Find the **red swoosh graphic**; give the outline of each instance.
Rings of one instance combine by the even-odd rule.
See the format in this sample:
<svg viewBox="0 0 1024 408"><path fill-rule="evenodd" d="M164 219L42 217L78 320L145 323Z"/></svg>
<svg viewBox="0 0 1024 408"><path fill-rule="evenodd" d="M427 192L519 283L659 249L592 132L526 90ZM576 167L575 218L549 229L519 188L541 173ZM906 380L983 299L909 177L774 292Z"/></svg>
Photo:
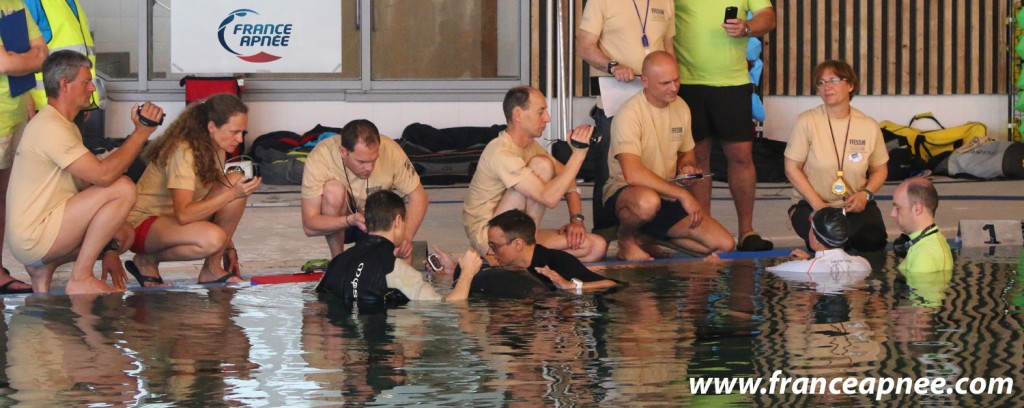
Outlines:
<svg viewBox="0 0 1024 408"><path fill-rule="evenodd" d="M238 56L238 58L248 62L260 63L271 62L280 59L281 57L269 54L262 51L257 54L248 56Z"/></svg>

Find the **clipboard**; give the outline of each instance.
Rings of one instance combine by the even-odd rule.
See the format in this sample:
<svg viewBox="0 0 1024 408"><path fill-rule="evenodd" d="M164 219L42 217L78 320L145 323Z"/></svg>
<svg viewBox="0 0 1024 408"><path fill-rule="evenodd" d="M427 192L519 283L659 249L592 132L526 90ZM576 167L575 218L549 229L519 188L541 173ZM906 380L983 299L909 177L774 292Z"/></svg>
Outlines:
<svg viewBox="0 0 1024 408"><path fill-rule="evenodd" d="M4 48L8 51L21 54L29 51L31 47L28 35L28 29L25 9L21 9L0 18L0 39L2 39ZM34 74L18 76L8 75L7 77L11 98L16 97L27 92L35 87L36 83Z"/></svg>

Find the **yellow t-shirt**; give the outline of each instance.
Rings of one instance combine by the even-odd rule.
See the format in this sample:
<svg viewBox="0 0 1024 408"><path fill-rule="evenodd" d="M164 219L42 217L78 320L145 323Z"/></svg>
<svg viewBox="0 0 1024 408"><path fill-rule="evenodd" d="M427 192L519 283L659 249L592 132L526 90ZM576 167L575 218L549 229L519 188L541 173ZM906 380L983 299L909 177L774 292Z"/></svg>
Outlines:
<svg viewBox="0 0 1024 408"><path fill-rule="evenodd" d="M30 98L28 91L12 99L9 87L8 76L0 71L0 137L10 137L19 125L27 120L28 102ZM0 10L7 14L25 9L24 1L0 0ZM25 10L24 15L28 32L27 36L30 41L42 35L29 12ZM4 42L0 37L0 47Z"/></svg>
<svg viewBox="0 0 1024 408"><path fill-rule="evenodd" d="M678 153L693 150L695 143L692 136L690 111L688 105L681 99L677 97L674 102L663 108L654 107L647 99L644 92L640 92L625 103L613 119L608 161L609 171L609 179L604 188L602 200L606 201L618 190L627 186L617 155L627 153L639 156L644 166L658 176L667 180L675 177Z"/></svg>
<svg viewBox="0 0 1024 408"><path fill-rule="evenodd" d="M786 158L804 163L803 172L818 195L829 205L838 205L844 200L832 192L832 186L837 178L838 165L836 156L844 153L843 141L847 139L846 130L849 122L849 135L845 150L843 170L843 177L850 192L859 192L867 185L867 172L869 168L886 164L889 158L879 126L875 121L855 108L851 108L850 116L846 119L831 119L831 128L823 105L799 114L784 154ZM804 198L793 188L793 199L798 200Z"/></svg>
<svg viewBox="0 0 1024 408"><path fill-rule="evenodd" d="M647 54L643 48L642 37L646 32L650 52L664 50L665 38L674 37L676 28L673 19L675 14L673 0L638 0L634 1L614 0L589 0L585 8L580 22L579 29L598 36L598 47L607 56L622 65L633 69L635 73L640 74L643 61ZM607 76L606 67L594 67L590 68L592 76ZM642 21L646 15L647 22L645 27Z"/></svg>
<svg viewBox="0 0 1024 408"><path fill-rule="evenodd" d="M404 152L396 142L385 136L380 136L379 156L368 180L359 179L353 172L344 170L340 154L341 136L337 135L326 139L318 143L308 156L304 167L301 194L302 199L309 199L322 196L324 184L332 180L337 180L347 185L355 198L357 208L362 210L368 195L381 190L392 190L404 198L420 186L420 180L413 166Z"/></svg>
<svg viewBox="0 0 1024 408"><path fill-rule="evenodd" d="M170 216L174 214L173 200L170 189L180 189L193 191L192 200L197 201L204 199L211 189L211 185L203 184L196 174L194 159L191 148L185 142L180 142L173 145L174 153L169 156L165 166L158 166L153 163L149 164L137 184L137 201L128 216L128 221L133 227L152 216ZM223 169L223 159L219 165Z"/></svg>
<svg viewBox="0 0 1024 408"><path fill-rule="evenodd" d="M675 21L677 33L673 41L676 57L680 67L680 83L690 85L729 86L749 84L750 80L746 58L746 50L749 39L745 37L737 38L728 36L722 26L726 7L733 6L738 8L737 19L746 20L748 11L757 11L772 6L770 0L675 0Z"/></svg>
<svg viewBox="0 0 1024 408"><path fill-rule="evenodd" d="M506 132L502 131L497 138L488 143L480 157L478 166L472 178L464 204L462 220L471 245L483 255L487 252L486 224L494 216L494 212L506 190L510 189L533 173L527 165L528 161L537 155L548 155L547 151L534 140L525 148L519 147Z"/></svg>
<svg viewBox="0 0 1024 408"><path fill-rule="evenodd" d="M7 241L16 259L24 264L30 264L42 259L56 240L63 218L66 202L79 191L70 172L64 169L86 154L91 154L83 144L78 128L48 104L27 125L15 156L7 197L6 230Z"/></svg>

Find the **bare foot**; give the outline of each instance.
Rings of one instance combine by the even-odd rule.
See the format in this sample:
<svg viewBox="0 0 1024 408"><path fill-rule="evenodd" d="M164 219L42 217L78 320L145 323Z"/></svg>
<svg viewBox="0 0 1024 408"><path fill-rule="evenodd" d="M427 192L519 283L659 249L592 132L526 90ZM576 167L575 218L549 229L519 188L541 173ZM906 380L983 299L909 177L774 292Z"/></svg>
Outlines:
<svg viewBox="0 0 1024 408"><path fill-rule="evenodd" d="M670 258L673 254L665 250L658 244L649 243L641 246L641 248L651 256L657 259Z"/></svg>
<svg viewBox="0 0 1024 408"><path fill-rule="evenodd" d="M89 294L102 293L117 292L122 291L112 286L107 284L92 276L79 280L69 280L69 281L66 287L66 294L70 295Z"/></svg>
<svg viewBox="0 0 1024 408"><path fill-rule="evenodd" d="M616 255L618 259L626 261L647 261L655 259L651 255L644 251L636 242L628 240L619 239L618 243L619 247Z"/></svg>
<svg viewBox="0 0 1024 408"><path fill-rule="evenodd" d="M0 287L4 287L6 285L6 290L14 292L28 290L32 289L31 285L22 281L16 279L11 276L5 267L3 270L5 272L0 272ZM8 286L8 282L13 282L11 283Z"/></svg>
<svg viewBox="0 0 1024 408"><path fill-rule="evenodd" d="M718 256L717 252L713 252L702 259L704 260L702 261L708 262L721 263L722 261L720 257Z"/></svg>

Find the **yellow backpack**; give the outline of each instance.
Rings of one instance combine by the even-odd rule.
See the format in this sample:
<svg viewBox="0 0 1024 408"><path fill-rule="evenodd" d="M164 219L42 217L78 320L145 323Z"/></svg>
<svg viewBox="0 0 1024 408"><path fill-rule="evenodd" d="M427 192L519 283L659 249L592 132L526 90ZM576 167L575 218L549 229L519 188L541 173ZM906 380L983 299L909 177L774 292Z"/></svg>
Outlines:
<svg viewBox="0 0 1024 408"><path fill-rule="evenodd" d="M976 138L986 138L987 127L979 122L968 122L962 125L950 128L946 128L935 118L931 112L926 112L914 116L908 125L901 125L888 121L881 121L880 126L887 142L895 138L901 146L908 146L913 154L927 162L935 157L954 150L970 142ZM929 119L935 122L940 128L935 130L923 130L912 127L913 123L920 119Z"/></svg>

